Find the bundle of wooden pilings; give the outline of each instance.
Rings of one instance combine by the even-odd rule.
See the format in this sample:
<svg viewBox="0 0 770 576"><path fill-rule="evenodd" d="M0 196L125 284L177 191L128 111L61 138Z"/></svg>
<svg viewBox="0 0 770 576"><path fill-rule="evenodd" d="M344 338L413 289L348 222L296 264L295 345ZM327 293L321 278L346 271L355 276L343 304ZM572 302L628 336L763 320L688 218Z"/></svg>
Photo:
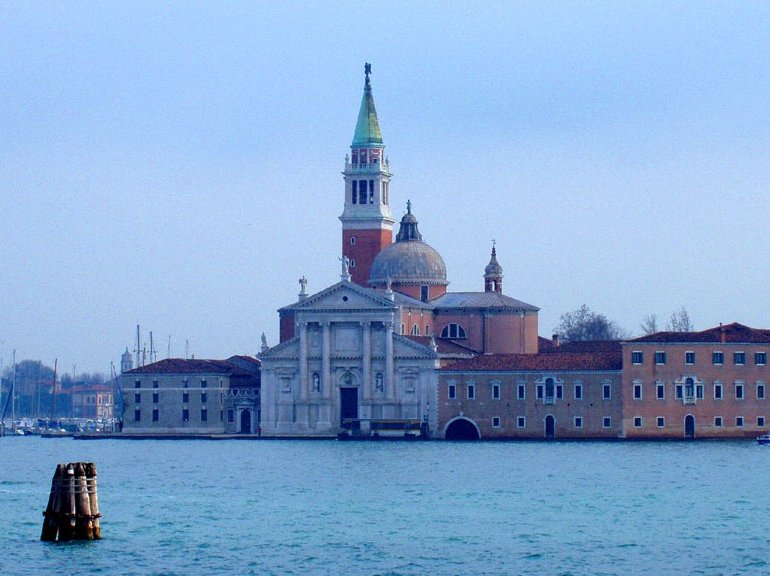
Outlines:
<svg viewBox="0 0 770 576"><path fill-rule="evenodd" d="M81 463L58 464L53 477L48 503L44 515L41 537L42 541L96 540L101 538L100 517L97 490L97 475L94 463Z"/></svg>

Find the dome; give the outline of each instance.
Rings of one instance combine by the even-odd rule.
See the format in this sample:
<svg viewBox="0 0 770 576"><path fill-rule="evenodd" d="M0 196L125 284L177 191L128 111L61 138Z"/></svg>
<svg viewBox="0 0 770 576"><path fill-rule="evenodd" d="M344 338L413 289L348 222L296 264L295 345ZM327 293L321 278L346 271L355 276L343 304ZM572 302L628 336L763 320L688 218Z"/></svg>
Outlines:
<svg viewBox="0 0 770 576"><path fill-rule="evenodd" d="M485 276L502 275L503 271L501 267L496 258L496 251L493 246L491 257L489 264L485 268Z"/></svg>
<svg viewBox="0 0 770 576"><path fill-rule="evenodd" d="M418 223L416 218L411 212L411 203L407 202L407 212L402 219L396 242L385 248L376 256L372 264L369 281L370 285L381 286L390 283L397 284L446 285L446 267L442 257L436 250L423 241L417 227Z"/></svg>

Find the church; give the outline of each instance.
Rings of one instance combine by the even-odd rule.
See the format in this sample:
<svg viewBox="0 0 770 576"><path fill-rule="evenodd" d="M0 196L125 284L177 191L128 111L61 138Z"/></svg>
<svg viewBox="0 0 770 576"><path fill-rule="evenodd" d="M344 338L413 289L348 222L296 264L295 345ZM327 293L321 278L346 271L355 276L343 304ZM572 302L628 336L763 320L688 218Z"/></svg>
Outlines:
<svg viewBox="0 0 770 576"><path fill-rule="evenodd" d="M271 348L264 346L261 355L261 433L266 436L440 436L438 405L438 369L450 363L484 354L532 354L538 352L538 308L503 294L503 273L494 245L483 275L483 292L449 292L445 260L423 239L417 218L408 200L394 240L390 168L375 107L370 77L371 67L367 64L362 98L350 151L344 161L341 225L340 282L309 295L302 277L297 301L279 309L280 343Z"/></svg>

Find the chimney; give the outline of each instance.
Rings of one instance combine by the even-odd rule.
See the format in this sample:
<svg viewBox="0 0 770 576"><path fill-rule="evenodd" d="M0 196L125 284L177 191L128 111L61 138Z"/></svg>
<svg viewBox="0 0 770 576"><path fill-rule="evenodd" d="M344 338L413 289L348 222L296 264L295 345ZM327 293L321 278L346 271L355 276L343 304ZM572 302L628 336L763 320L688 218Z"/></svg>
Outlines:
<svg viewBox="0 0 770 576"><path fill-rule="evenodd" d="M560 345L559 335L558 333L554 333L552 336L552 339L553 347L558 348Z"/></svg>

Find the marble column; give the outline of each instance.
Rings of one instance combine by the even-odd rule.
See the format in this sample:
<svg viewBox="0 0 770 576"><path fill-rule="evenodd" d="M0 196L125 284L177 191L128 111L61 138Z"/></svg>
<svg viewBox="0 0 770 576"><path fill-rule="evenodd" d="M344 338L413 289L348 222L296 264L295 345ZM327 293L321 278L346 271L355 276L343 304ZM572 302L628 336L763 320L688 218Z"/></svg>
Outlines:
<svg viewBox="0 0 770 576"><path fill-rule="evenodd" d="M299 367L300 389L300 396L304 399L308 398L309 394L308 385L308 354L307 349L308 345L307 338L307 323L303 322L299 322Z"/></svg>
<svg viewBox="0 0 770 576"><path fill-rule="evenodd" d="M368 320L361 323L362 329L362 372L363 398L367 400L371 399L372 395L371 374L371 324Z"/></svg>
<svg viewBox="0 0 770 576"><path fill-rule="evenodd" d="M330 323L328 322L323 322L322 327L322 397L329 399L332 391L331 374Z"/></svg>
<svg viewBox="0 0 770 576"><path fill-rule="evenodd" d="M386 398L395 398L394 365L393 329L393 322L391 321L385 323L385 376Z"/></svg>

